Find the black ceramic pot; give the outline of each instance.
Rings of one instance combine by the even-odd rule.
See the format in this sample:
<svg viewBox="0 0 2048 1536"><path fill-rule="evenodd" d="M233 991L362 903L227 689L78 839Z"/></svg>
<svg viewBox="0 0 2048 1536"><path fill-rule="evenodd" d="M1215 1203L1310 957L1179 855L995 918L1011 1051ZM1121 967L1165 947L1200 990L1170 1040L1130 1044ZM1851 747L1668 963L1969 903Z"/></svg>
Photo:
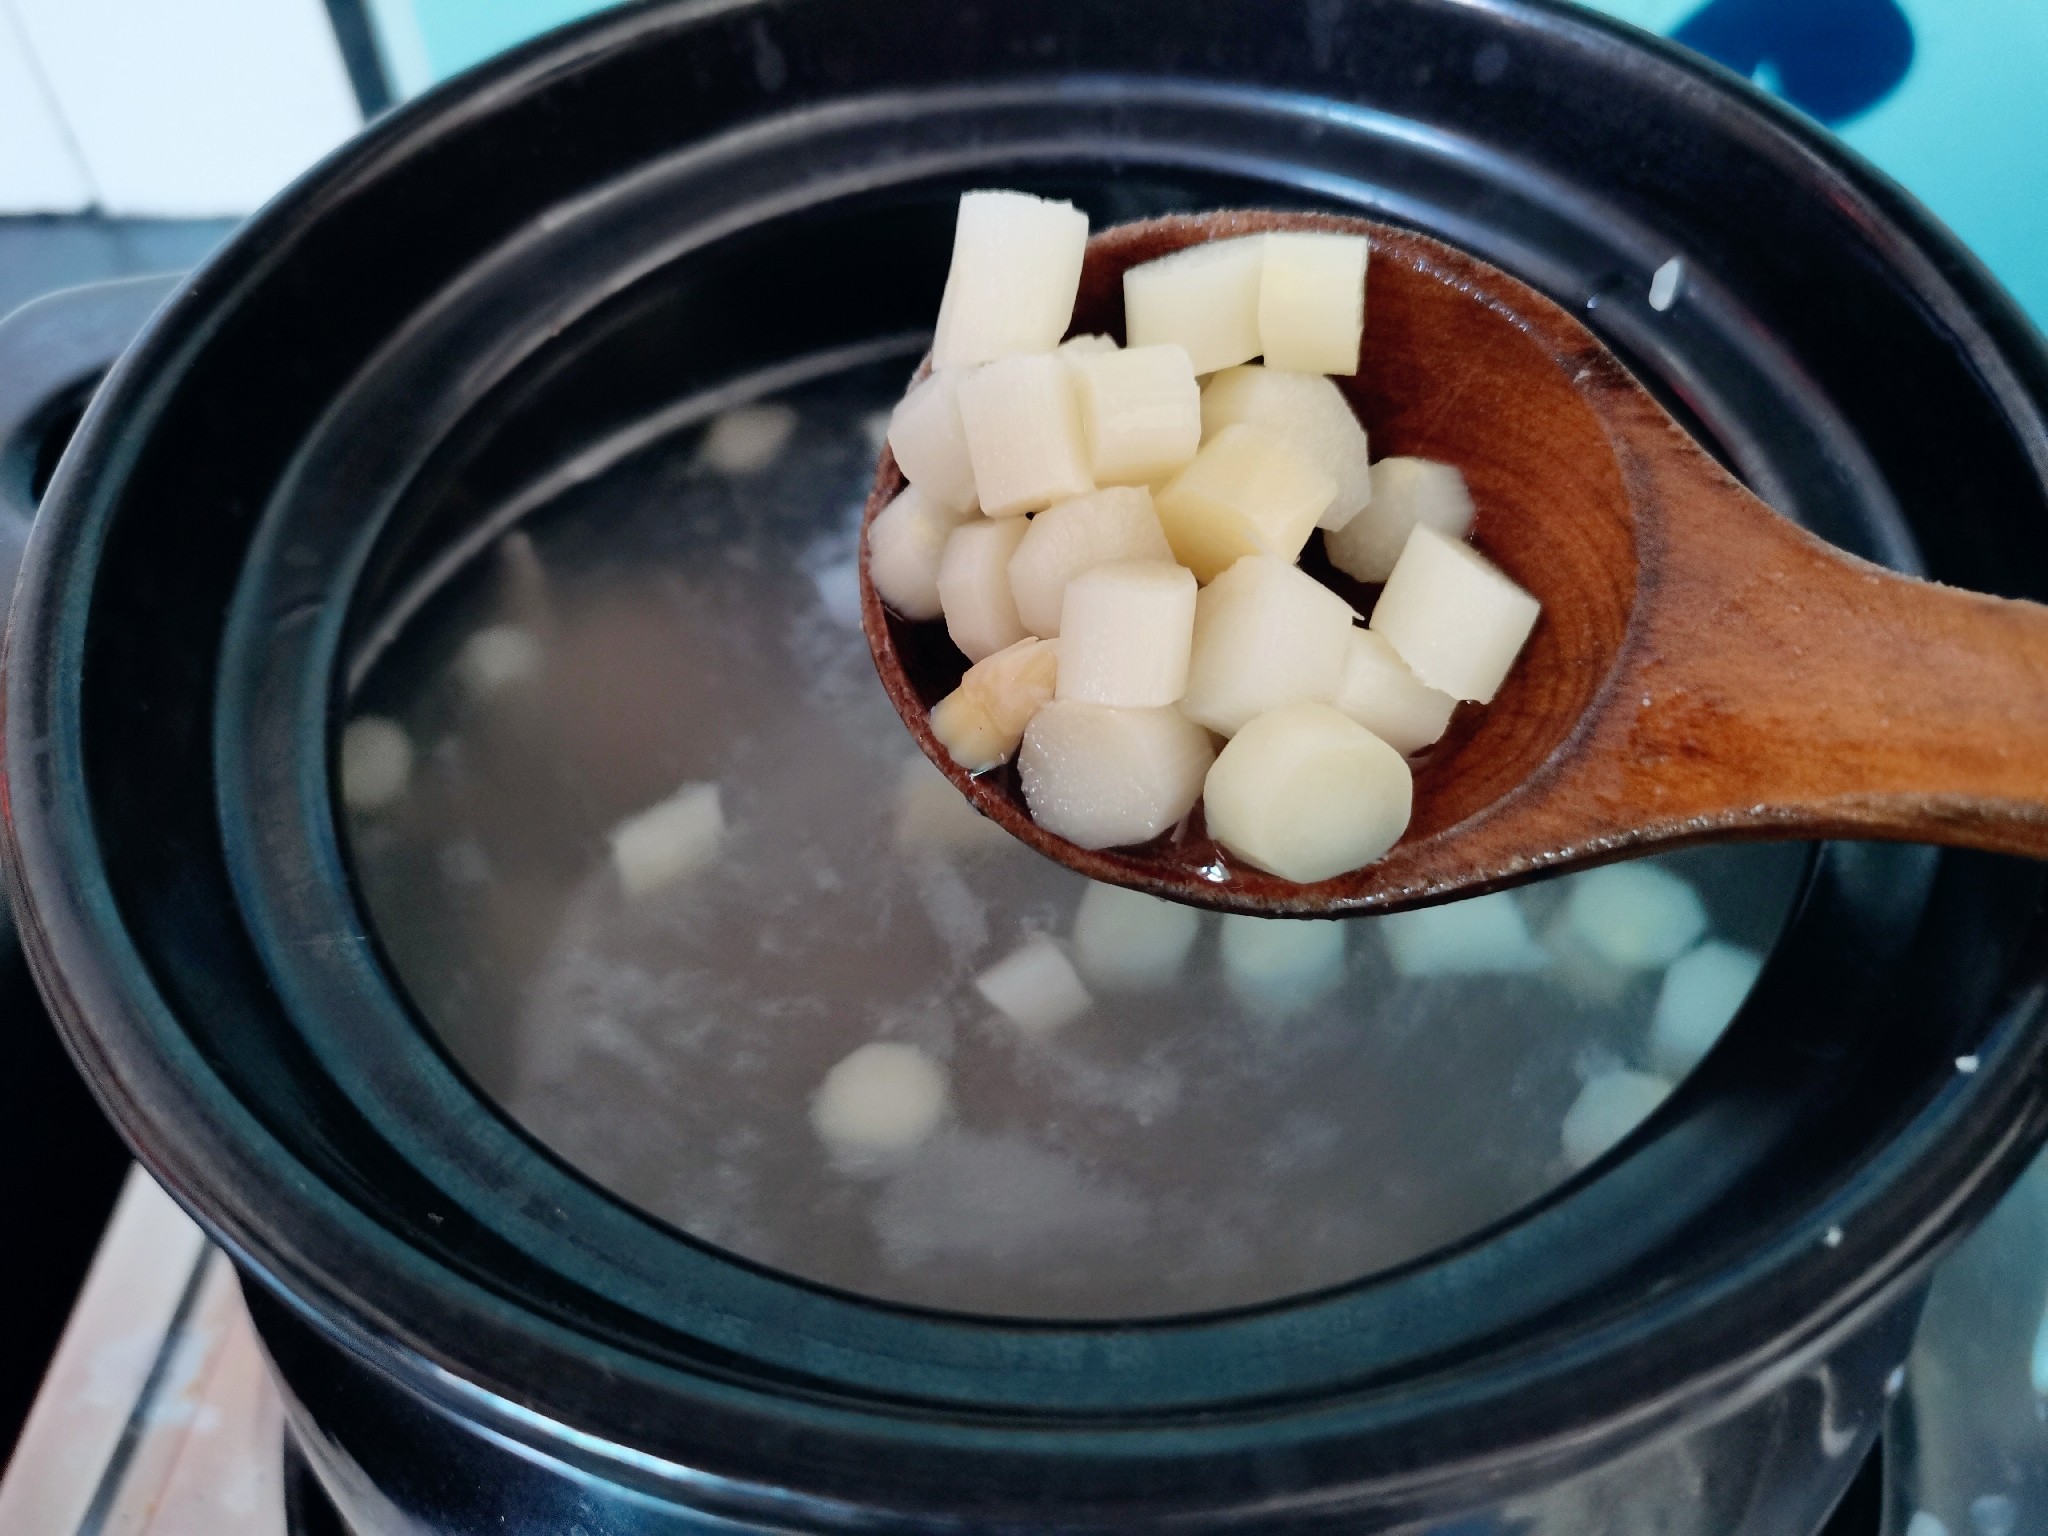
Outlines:
<svg viewBox="0 0 2048 1536"><path fill-rule="evenodd" d="M11 872L25 948L86 1075L141 1157L241 1263L321 1476L367 1528L658 1530L1379 1529L1502 1507L1561 1479L1625 1479L1650 1442L1735 1445L1738 1514L1777 1470L1868 1429L1910 1284L2021 1167L2043 1133L2043 870L1986 856L1854 846L1823 849L1763 981L1722 1046L1621 1157L1452 1252L1309 1297L1224 1315L1143 1324L1029 1325L895 1309L792 1281L697 1244L597 1190L521 1137L436 1050L383 959L349 878L332 804L333 733L355 649L401 593L454 566L522 491L737 377L817 373L907 349L935 311L956 192L997 183L1074 195L1100 224L1180 207L1286 204L1362 212L1454 240L1573 306L1765 496L1839 543L1962 586L2048 597L2048 361L2007 298L1907 197L1730 76L1614 26L1535 0L1037 0L980 8L938 0L635 7L545 40L390 116L266 209L160 314L95 399L36 522L9 633L5 730ZM1676 256L1688 273L1679 305L1649 307L1650 274Z"/></svg>

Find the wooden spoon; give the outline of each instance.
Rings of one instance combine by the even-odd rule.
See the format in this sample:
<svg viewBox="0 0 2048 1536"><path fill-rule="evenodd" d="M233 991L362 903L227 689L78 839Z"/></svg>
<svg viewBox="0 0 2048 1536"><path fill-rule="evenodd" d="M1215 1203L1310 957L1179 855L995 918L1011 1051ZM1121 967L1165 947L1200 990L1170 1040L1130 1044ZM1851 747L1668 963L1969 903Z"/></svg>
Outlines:
<svg viewBox="0 0 2048 1536"><path fill-rule="evenodd" d="M1122 272L1190 244L1270 229L1325 229L1372 238L1364 364L1358 378L1337 380L1369 432L1375 457L1418 454L1460 467L1478 504L1475 545L1542 601L1544 616L1504 688L1488 706L1462 705L1445 738L1416 761L1414 815L1404 839L1380 862L1321 883L1298 885L1244 866L1207 838L1198 812L1179 833L1124 850L1086 851L1040 829L1027 814L1013 766L971 778L935 742L926 717L966 669L942 622L906 623L879 602L861 558L864 627L889 696L924 751L981 811L1042 853L1090 877L1204 907L1265 915L1336 916L1425 905L1629 856L1704 841L1841 837L1930 842L2048 858L2048 607L1960 591L1890 573L1827 545L1776 513L1725 473L1576 319L1520 282L1439 242L1364 221L1287 212L1173 217L1106 230L1090 241L1073 329L1122 335ZM1304 564L1368 612L1373 593L1323 566L1314 538ZM904 485L885 449L865 515L870 520Z"/></svg>

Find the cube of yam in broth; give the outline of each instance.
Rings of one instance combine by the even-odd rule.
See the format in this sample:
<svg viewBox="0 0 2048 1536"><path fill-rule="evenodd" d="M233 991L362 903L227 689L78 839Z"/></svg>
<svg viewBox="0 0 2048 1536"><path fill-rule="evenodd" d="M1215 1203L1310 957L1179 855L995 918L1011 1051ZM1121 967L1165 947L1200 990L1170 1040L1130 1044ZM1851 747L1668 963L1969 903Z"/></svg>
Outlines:
<svg viewBox="0 0 2048 1536"><path fill-rule="evenodd" d="M1137 891L1090 880L1075 913L1071 942L1077 967L1086 981L1105 990L1130 991L1155 990L1167 986L1180 974L1200 931L1201 915L1197 910Z"/></svg>
<svg viewBox="0 0 2048 1536"><path fill-rule="evenodd" d="M1467 537L1475 521L1475 507L1461 473L1452 466L1418 458L1396 457L1380 461L1371 471L1373 493L1370 506L1336 532L1325 533L1325 547L1333 565L1362 582L1384 582L1391 573L1416 525L1428 526L1455 540Z"/></svg>
<svg viewBox="0 0 2048 1536"><path fill-rule="evenodd" d="M1008 565L1028 529L1023 519L989 520L976 518L957 527L949 537L941 557L937 585L949 636L972 663L979 661L1027 637L1016 608L1009 580Z"/></svg>
<svg viewBox="0 0 2048 1536"><path fill-rule="evenodd" d="M981 508L991 518L1013 517L1044 509L1054 502L1093 491L1070 370L1065 361L1050 354L1007 357L976 369L959 383L957 395Z"/></svg>
<svg viewBox="0 0 2048 1536"><path fill-rule="evenodd" d="M942 604L938 588L938 573L945 548L953 532L973 513L952 511L930 498L913 483L876 515L867 531L870 580L884 603L907 620L927 620L941 616Z"/></svg>
<svg viewBox="0 0 2048 1536"><path fill-rule="evenodd" d="M1371 863L1391 849L1408 825L1412 803L1412 776L1406 760L1385 742L1326 704L1302 702L1273 709L1246 724L1217 756L1204 787L1205 818L1210 835L1231 854L1260 869L1301 884L1324 880Z"/></svg>
<svg viewBox="0 0 2048 1536"><path fill-rule="evenodd" d="M1196 374L1208 374L1259 356L1259 302L1266 236L1257 235L1197 245L1127 270L1123 278L1127 343L1133 348L1175 344L1186 351Z"/></svg>
<svg viewBox="0 0 2048 1536"><path fill-rule="evenodd" d="M720 787L717 783L687 783L669 797L621 821L608 834L614 867L628 896L643 896L670 885L712 861L726 832Z"/></svg>
<svg viewBox="0 0 2048 1536"><path fill-rule="evenodd" d="M1201 448L1192 462L1155 494L1155 507L1176 559L1207 583L1245 555L1265 555L1293 563L1336 494L1336 483L1298 446L1268 429L1243 423L1225 428Z"/></svg>
<svg viewBox="0 0 2048 1536"><path fill-rule="evenodd" d="M976 509L977 495L971 458L958 406L957 388L963 374L958 370L940 370L912 386L890 415L887 441L906 479L937 505L962 513Z"/></svg>
<svg viewBox="0 0 2048 1536"><path fill-rule="evenodd" d="M1332 704L1403 754L1413 754L1441 739L1455 710L1457 700L1422 683L1382 636L1366 629L1351 629L1343 675Z"/></svg>
<svg viewBox="0 0 2048 1536"><path fill-rule="evenodd" d="M1294 565L1267 556L1247 556L1202 590L1197 600L1188 684L1180 706L1191 719L1227 737L1257 715L1292 701L1334 699L1343 680L1355 614L1342 599Z"/></svg>
<svg viewBox="0 0 2048 1536"><path fill-rule="evenodd" d="M1150 492L1143 487L1114 487L1058 503L1033 518L1009 565L1010 581L1019 616L1027 631L1046 639L1059 636L1066 586L1075 576L1096 565L1125 560L1172 560L1172 551L1159 524Z"/></svg>
<svg viewBox="0 0 2048 1536"><path fill-rule="evenodd" d="M1017 759L1020 778L1031 817L1044 829L1083 848L1098 849L1145 842L1174 826L1194 808L1215 753L1206 732L1172 707L1131 709L1056 700L1039 711L1028 727Z"/></svg>
<svg viewBox="0 0 2048 1536"><path fill-rule="evenodd" d="M932 351L934 368L970 366L1013 354L1052 352L1065 333L1072 317L1088 234L1088 217L1072 205L1012 191L977 191L964 194L959 203L951 262L937 321Z"/></svg>
<svg viewBox="0 0 2048 1536"><path fill-rule="evenodd" d="M1337 920L1268 918L1232 913L1223 917L1220 945L1224 974L1230 990L1248 1011L1282 1020L1306 1009L1338 989L1345 976L1347 923Z"/></svg>
<svg viewBox="0 0 2048 1536"><path fill-rule="evenodd" d="M1165 345L1069 356L1092 477L1098 485L1138 485L1160 480L1184 467L1195 456L1201 441L1201 396L1187 353L1179 346Z"/></svg>
<svg viewBox="0 0 2048 1536"><path fill-rule="evenodd" d="M1487 702L1495 696L1533 629L1540 612L1538 601L1472 548L1423 524L1414 528L1374 608L1370 622L1425 684L1460 699Z"/></svg>
<svg viewBox="0 0 2048 1536"><path fill-rule="evenodd" d="M1260 349L1268 367L1313 374L1354 375L1358 370L1365 315L1368 243L1362 236L1326 232L1274 231L1266 237L1259 306Z"/></svg>
<svg viewBox="0 0 2048 1536"><path fill-rule="evenodd" d="M1026 1036L1047 1036L1087 1011L1093 1000L1068 958L1054 940L1036 935L975 979L976 990Z"/></svg>
<svg viewBox="0 0 2048 1536"><path fill-rule="evenodd" d="M1192 573L1171 561L1130 561L1096 566L1076 577L1066 589L1061 630L1061 663L1056 695L1059 699L1121 707L1144 708L1174 704L1181 698L1187 683L1198 588Z"/></svg>
<svg viewBox="0 0 2048 1536"><path fill-rule="evenodd" d="M1325 530L1343 527L1372 500L1374 482L1367 433L1338 386L1320 375L1288 372L1268 366L1248 365L1218 372L1202 392L1202 429L1205 442L1230 425L1249 424L1274 432L1300 447L1336 484L1336 494L1318 522Z"/></svg>
<svg viewBox="0 0 2048 1536"><path fill-rule="evenodd" d="M1012 757L1032 716L1053 698L1059 667L1059 642L1027 638L972 665L957 688L934 707L929 720L934 734L955 762L971 773L985 772Z"/></svg>

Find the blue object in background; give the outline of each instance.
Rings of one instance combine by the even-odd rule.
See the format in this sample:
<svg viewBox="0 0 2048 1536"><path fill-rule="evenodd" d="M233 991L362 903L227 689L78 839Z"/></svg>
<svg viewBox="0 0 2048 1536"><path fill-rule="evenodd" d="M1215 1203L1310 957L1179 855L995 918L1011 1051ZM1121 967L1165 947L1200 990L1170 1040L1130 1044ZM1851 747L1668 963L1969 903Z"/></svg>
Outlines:
<svg viewBox="0 0 2048 1536"><path fill-rule="evenodd" d="M1835 126L1863 113L1892 92L1908 76L1916 47L1910 22L1895 0L1713 0L1675 29L1674 38L1746 76L1763 78L1783 97L1822 122Z"/></svg>

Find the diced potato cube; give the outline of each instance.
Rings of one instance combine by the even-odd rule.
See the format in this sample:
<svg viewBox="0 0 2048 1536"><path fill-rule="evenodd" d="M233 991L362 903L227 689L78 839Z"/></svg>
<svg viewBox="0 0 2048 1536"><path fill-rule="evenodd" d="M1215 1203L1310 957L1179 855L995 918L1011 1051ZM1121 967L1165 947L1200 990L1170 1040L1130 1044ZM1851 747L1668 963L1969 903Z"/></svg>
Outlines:
<svg viewBox="0 0 2048 1536"><path fill-rule="evenodd" d="M938 587L938 571L949 536L972 514L953 511L936 502L912 484L878 513L868 529L870 578L878 595L891 609L909 620L929 620L943 612Z"/></svg>
<svg viewBox="0 0 2048 1536"><path fill-rule="evenodd" d="M810 1122L835 1163L848 1172L884 1171L902 1161L936 1129L948 1110L949 1090L946 1071L915 1046L893 1041L874 1041L857 1048L831 1068L811 1100Z"/></svg>
<svg viewBox="0 0 2048 1536"><path fill-rule="evenodd" d="M1265 428L1295 443L1336 483L1336 494L1318 522L1325 530L1343 527L1372 500L1374 483L1367 434L1340 389L1320 375L1285 372L1269 366L1248 365L1222 371L1209 380L1202 393L1202 429L1205 442L1230 425L1248 424Z"/></svg>
<svg viewBox="0 0 2048 1536"><path fill-rule="evenodd" d="M1289 1018L1333 992L1343 981L1346 953L1346 924L1338 920L1265 918L1238 913L1224 916L1220 945L1226 981L1234 995L1248 1008L1275 1018Z"/></svg>
<svg viewBox="0 0 2048 1536"><path fill-rule="evenodd" d="M1354 375L1358 370L1364 322L1369 245L1365 237L1328 232L1276 231L1267 236L1259 303L1260 347L1268 367L1308 373Z"/></svg>
<svg viewBox="0 0 2048 1536"><path fill-rule="evenodd" d="M1061 343L1057 350L1072 360L1084 356L1097 355L1119 351L1118 345L1112 337L1097 333L1087 333L1070 337Z"/></svg>
<svg viewBox="0 0 2048 1536"><path fill-rule="evenodd" d="M1568 1112L1561 1127L1561 1150L1568 1165L1575 1171L1591 1166L1640 1126L1670 1095L1673 1085L1665 1079L1636 1071L1614 1070L1590 1078Z"/></svg>
<svg viewBox="0 0 2048 1536"><path fill-rule="evenodd" d="M1093 1000L1070 961L1055 940L1036 935L974 980L980 995L1028 1036L1047 1036L1087 1011Z"/></svg>
<svg viewBox="0 0 2048 1536"><path fill-rule="evenodd" d="M1470 899L1385 916L1372 924L1384 939L1396 972L1405 977L1526 974L1548 969L1551 955L1533 936L1521 907L1509 892L1497 892Z"/></svg>
<svg viewBox="0 0 2048 1536"><path fill-rule="evenodd" d="M1059 642L1027 638L972 665L957 688L932 709L930 721L934 734L956 762L972 773L980 773L1007 761L1017 748L1031 717L1053 697L1059 666Z"/></svg>
<svg viewBox="0 0 2048 1536"><path fill-rule="evenodd" d="M342 800L351 811L364 812L384 810L403 798L410 781L414 757L412 741L402 726L385 716L365 715L351 721L342 734L339 755L339 775Z"/></svg>
<svg viewBox="0 0 2048 1536"><path fill-rule="evenodd" d="M670 797L620 822L609 834L613 862L625 891L632 896L643 896L668 885L707 864L715 856L726 830L720 787L715 783L685 784Z"/></svg>
<svg viewBox="0 0 2048 1536"><path fill-rule="evenodd" d="M1033 518L1009 565L1010 580L1019 616L1028 632L1048 639L1060 634L1061 610L1069 581L1095 565L1124 560L1172 560L1172 551L1160 527L1150 492L1142 487L1115 487L1057 503Z"/></svg>
<svg viewBox="0 0 2048 1536"><path fill-rule="evenodd" d="M1097 485L1138 485L1162 479L1189 464L1199 447L1202 433L1201 396L1186 352L1178 346L1157 346L1074 356L1070 361L1091 471Z"/></svg>
<svg viewBox="0 0 2048 1536"><path fill-rule="evenodd" d="M1458 701L1422 683L1383 637L1365 628L1350 631L1344 673L1332 704L1403 754L1412 754L1442 738Z"/></svg>
<svg viewBox="0 0 2048 1536"><path fill-rule="evenodd" d="M1226 737L1234 734L1250 719L1277 706L1303 700L1327 701L1335 697L1343 679L1355 617L1346 602L1296 566L1267 556L1246 556L1204 589L1197 600L1188 685L1180 706L1190 718Z"/></svg>
<svg viewBox="0 0 2048 1536"><path fill-rule="evenodd" d="M1206 583L1245 555L1267 555L1290 563L1298 558L1312 530L1335 496L1335 483L1300 447L1262 427L1245 424L1226 427L1200 449L1194 460L1155 495L1155 508L1176 558Z"/></svg>
<svg viewBox="0 0 2048 1536"><path fill-rule="evenodd" d="M756 474L769 467L781 454L799 424L796 411L785 404L771 403L736 407L713 419L698 450L698 461L715 472L736 477Z"/></svg>
<svg viewBox="0 0 2048 1536"><path fill-rule="evenodd" d="M1708 914L1691 883L1652 862L1627 862L1601 867L1572 877L1565 913L1572 935L1603 962L1628 972L1667 966L1698 943L1708 927Z"/></svg>
<svg viewBox="0 0 2048 1536"><path fill-rule="evenodd" d="M912 387L889 417L888 442L906 479L940 507L964 513L977 507L977 495L973 467L958 407L957 388L963 374L955 369L935 372Z"/></svg>
<svg viewBox="0 0 2048 1536"><path fill-rule="evenodd" d="M465 690L476 698L487 698L513 686L532 680L542 669L546 655L541 641L533 630L516 624L493 624L474 632L462 645L451 669Z"/></svg>
<svg viewBox="0 0 2048 1536"><path fill-rule="evenodd" d="M1303 702L1274 708L1245 725L1226 745L1208 774L1203 793L1208 831L1222 847L1258 868L1298 883L1316 882L1367 865L1384 855L1405 831L1411 814L1412 776L1406 760L1390 746L1326 704Z"/></svg>
<svg viewBox="0 0 2048 1536"><path fill-rule="evenodd" d="M937 586L950 637L971 662L977 662L1028 637L1019 617L1009 582L1008 563L1028 529L1023 519L983 520L964 522L948 537L939 566Z"/></svg>
<svg viewBox="0 0 2048 1536"><path fill-rule="evenodd" d="M981 508L991 518L1013 517L1041 510L1054 502L1093 491L1070 370L1064 361L1049 354L1008 357L975 370L959 382L957 395Z"/></svg>
<svg viewBox="0 0 2048 1536"><path fill-rule="evenodd" d="M1199 933L1201 914L1195 909L1126 888L1090 881L1075 914L1072 943L1077 965L1084 979L1105 990L1154 990L1168 985L1179 974Z"/></svg>
<svg viewBox="0 0 2048 1536"><path fill-rule="evenodd" d="M1675 960L1666 971L1653 1016L1649 1042L1649 1060L1659 1071L1676 1078L1692 1071L1714 1046L1738 1012L1761 972L1763 960L1757 952L1712 940Z"/></svg>
<svg viewBox="0 0 2048 1536"><path fill-rule="evenodd" d="M1325 546L1333 565L1362 582L1387 581L1415 526L1428 526L1452 539L1463 539L1471 531L1476 510L1461 473L1451 466L1417 458L1397 457L1382 460L1371 468L1371 505L1337 531L1325 533Z"/></svg>
<svg viewBox="0 0 2048 1536"><path fill-rule="evenodd" d="M913 856L936 854L969 858L985 854L1019 849L1021 845L995 821L983 816L937 767L920 754L903 762L896 788L893 845L899 852Z"/></svg>
<svg viewBox="0 0 2048 1536"><path fill-rule="evenodd" d="M1538 601L1470 547L1423 524L1414 528L1369 620L1424 683L1460 699L1487 702L1495 696L1533 629L1540 612Z"/></svg>
<svg viewBox="0 0 2048 1536"><path fill-rule="evenodd" d="M1084 848L1106 848L1145 842L1174 826L1193 809L1214 754L1207 733L1173 708L1129 709L1056 700L1039 711L1027 729L1017 764L1029 811L1039 826Z"/></svg>
<svg viewBox="0 0 2048 1536"><path fill-rule="evenodd" d="M1259 356L1259 300L1266 236L1258 235L1193 246L1129 270L1123 275L1127 344L1132 348L1172 344L1185 349L1197 374L1208 374Z"/></svg>
<svg viewBox="0 0 2048 1536"><path fill-rule="evenodd" d="M960 199L951 264L938 317L932 351L934 368L970 366L1014 354L1051 352L1065 334L1073 312L1088 233L1088 217L1069 203L1051 201L1012 191L976 191Z"/></svg>
<svg viewBox="0 0 2048 1536"><path fill-rule="evenodd" d="M1076 577L1066 589L1061 629L1062 658L1056 696L1064 700L1132 708L1157 707L1177 703L1186 688L1198 590L1193 574L1171 561L1129 561L1096 566Z"/></svg>

